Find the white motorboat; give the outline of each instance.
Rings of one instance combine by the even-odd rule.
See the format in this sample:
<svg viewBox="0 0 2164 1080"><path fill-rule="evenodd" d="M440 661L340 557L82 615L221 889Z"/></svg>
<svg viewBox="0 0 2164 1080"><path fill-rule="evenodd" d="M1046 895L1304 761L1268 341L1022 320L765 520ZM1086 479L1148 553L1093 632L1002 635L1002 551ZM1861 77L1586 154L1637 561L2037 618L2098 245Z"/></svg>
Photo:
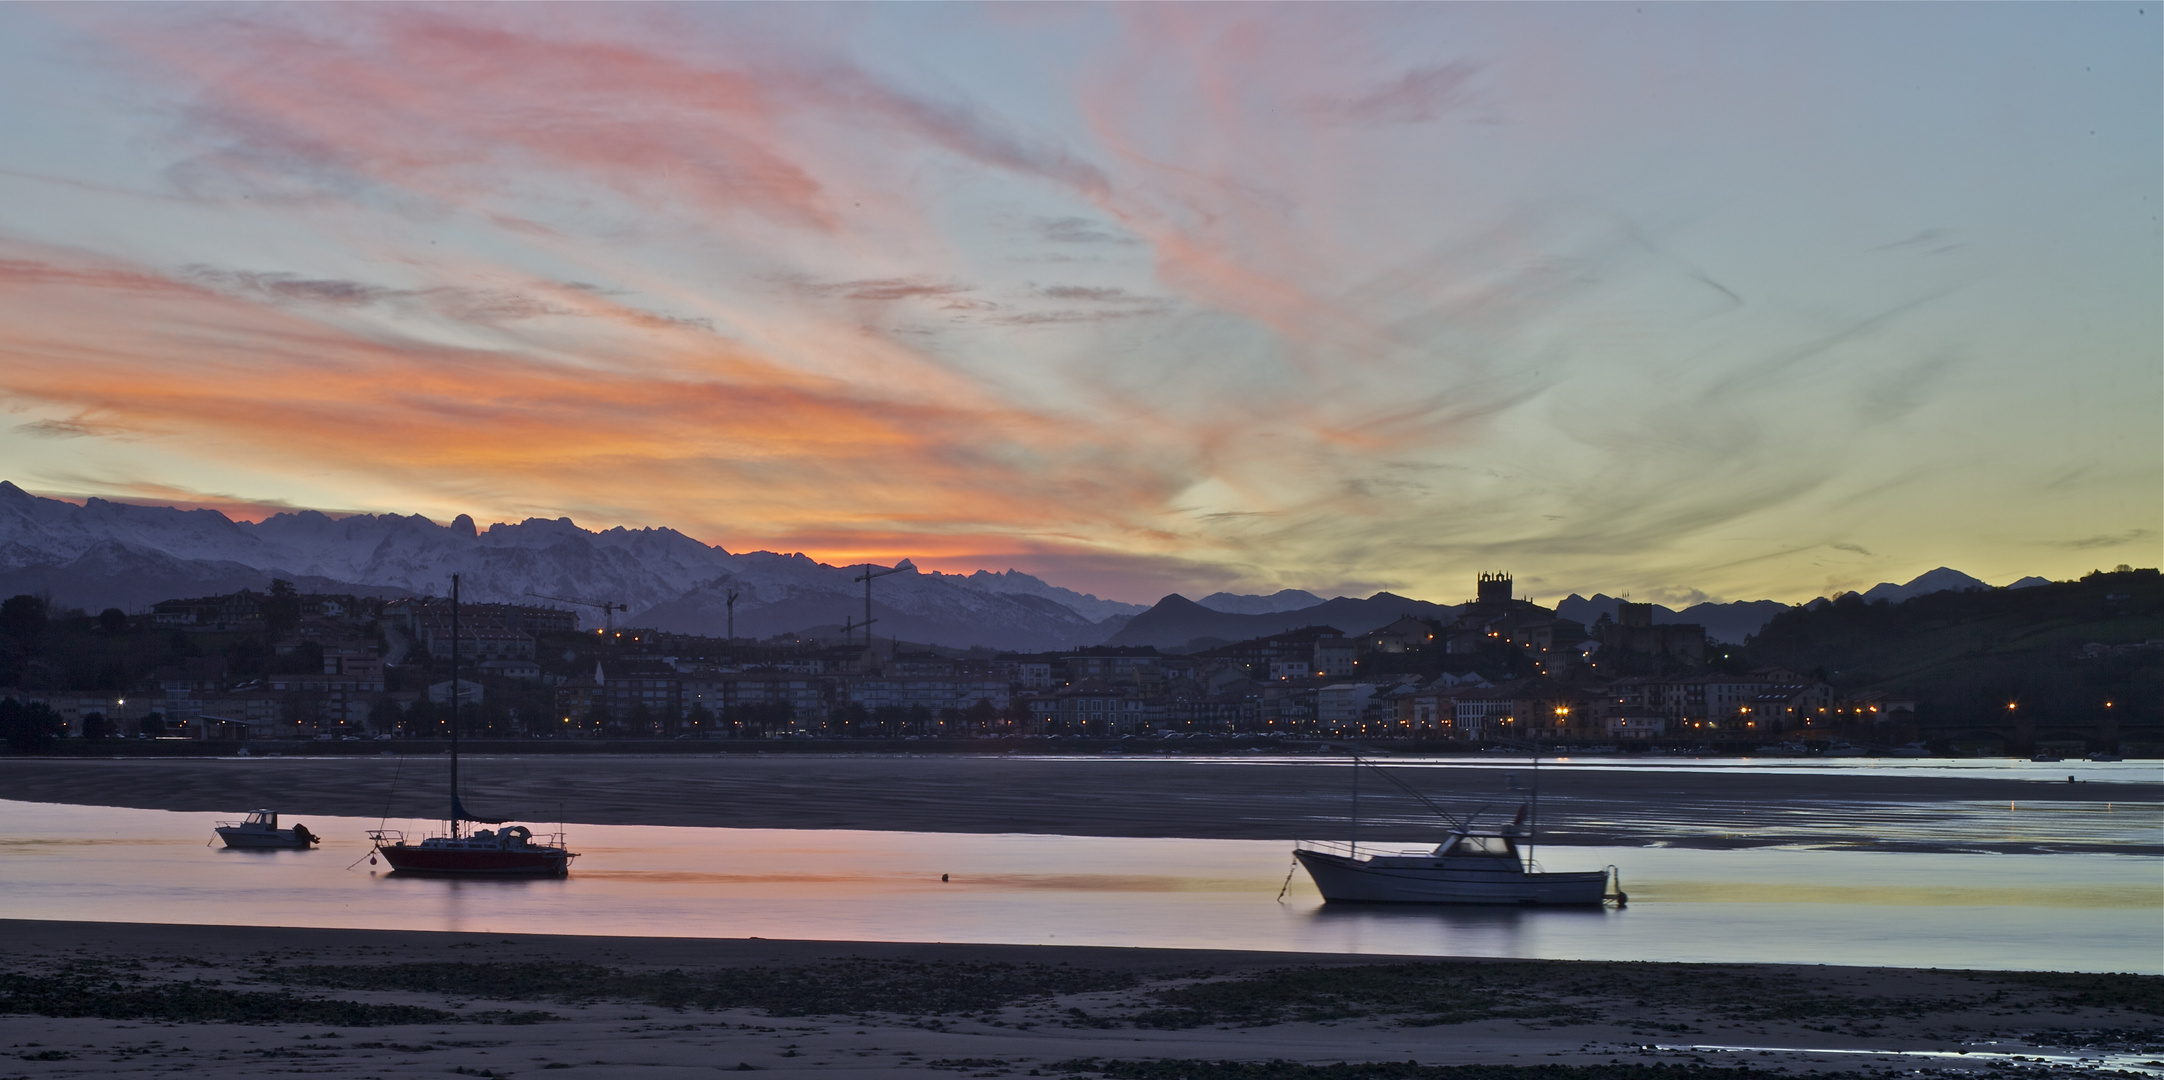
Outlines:
<svg viewBox="0 0 2164 1080"><path fill-rule="evenodd" d="M1327 901L1490 905L1599 906L1612 897L1622 902L1620 886L1611 892L1612 868L1586 872L1547 872L1528 868L1530 862L1521 856L1511 828L1495 832L1452 831L1434 850L1365 855L1327 850L1331 845L1304 842L1294 853Z"/></svg>
<svg viewBox="0 0 2164 1080"><path fill-rule="evenodd" d="M239 822L220 822L214 830L228 848L245 849L309 849L321 840L298 822L286 830L279 827L277 814L267 810L257 810L247 814L244 820Z"/></svg>
<svg viewBox="0 0 2164 1080"><path fill-rule="evenodd" d="M1823 751L1821 756L1832 757L1863 757L1869 755L1869 751L1863 747L1847 741L1834 741Z"/></svg>
<svg viewBox="0 0 2164 1080"><path fill-rule="evenodd" d="M1484 831L1474 828L1470 818L1460 824L1423 795L1378 768L1377 772L1452 823L1442 843L1432 849L1361 855L1358 843L1359 806L1357 778L1353 793L1353 841L1345 844L1302 841L1295 844L1294 857L1315 883L1326 902L1357 902L1478 905L1599 906L1613 898L1620 908L1627 901L1614 866L1597 871L1556 873L1539 870L1529 853L1534 834L1527 827L1528 812L1538 801L1536 756L1533 801L1520 806L1516 817L1502 828ZM1522 854L1518 842L1523 829L1528 848ZM1374 766L1354 758L1355 778L1363 765Z"/></svg>

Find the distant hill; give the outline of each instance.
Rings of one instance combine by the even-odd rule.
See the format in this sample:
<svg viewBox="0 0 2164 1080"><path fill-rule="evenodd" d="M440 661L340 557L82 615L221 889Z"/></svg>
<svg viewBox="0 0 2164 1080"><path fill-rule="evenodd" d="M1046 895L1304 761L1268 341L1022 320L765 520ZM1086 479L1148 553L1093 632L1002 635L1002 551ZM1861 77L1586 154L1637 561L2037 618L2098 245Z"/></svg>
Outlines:
<svg viewBox="0 0 2164 1080"><path fill-rule="evenodd" d="M1863 600L1867 603L1883 600L1894 603L1933 593L1988 590L1992 587L1988 583L1961 572L1942 566L1918 576L1905 584L1881 583L1862 593Z"/></svg>
<svg viewBox="0 0 2164 1080"><path fill-rule="evenodd" d="M1230 594L1225 592L1212 593L1198 602L1202 607L1221 612L1235 614L1270 614L1307 608L1324 603L1323 598L1303 590L1287 589L1267 596Z"/></svg>
<svg viewBox="0 0 2164 1080"><path fill-rule="evenodd" d="M1776 615L1789 609L1790 605L1770 600L1700 603L1679 611L1660 605L1653 605L1653 622L1658 625L1675 624L1698 624L1704 626L1712 639L1731 644L1740 644ZM1603 614L1613 618L1621 599L1598 593L1590 599L1573 594L1555 606L1558 615L1592 626Z"/></svg>
<svg viewBox="0 0 2164 1080"><path fill-rule="evenodd" d="M1154 646L1163 649L1181 649L1197 639L1243 640L1313 625L1330 625L1354 636L1382 627L1408 614L1428 619L1455 620L1460 609L1380 592L1366 599L1340 597L1315 605L1290 611L1256 614L1228 613L1207 608L1178 594L1168 595L1151 609L1131 619L1105 642L1109 645Z"/></svg>
<svg viewBox="0 0 2164 1080"><path fill-rule="evenodd" d="M1705 626L1711 639L1730 644L1741 644L1774 617L1792 606L1772 600L1696 604L1679 611L1662 605L1653 605L1654 624L1694 623ZM1881 583L1859 594L1866 604L1882 600L1895 603L1934 593L1988 590L1993 588L1987 582L1942 566L1918 576L1905 584ZM1613 618L1621 598L1598 594L1590 599L1574 594L1556 606L1557 614L1591 625L1603 614ZM2050 584L2049 579L2027 576L2005 587L2011 590ZM1808 605L1815 607L1834 602L1822 597Z"/></svg>
<svg viewBox="0 0 2164 1080"><path fill-rule="evenodd" d="M143 550L112 542L98 543L64 563L0 569L0 597L44 593L59 608L80 608L95 613L111 606L135 612L167 599L223 595L246 589L266 593L274 578L283 576L307 593L395 598L413 595L399 586L360 583L307 574L280 574L228 560L180 559L155 550Z"/></svg>
<svg viewBox="0 0 2164 1080"><path fill-rule="evenodd" d="M2105 701L2120 724L2157 723L2164 698L2164 645L2144 647L2150 641L2164 642L2164 580L2155 569L2093 574L2077 582L2052 583L2023 588L1933 592L1900 602L1868 602L1858 593L1822 604L1789 609L1768 622L1747 648L1749 663L1821 672L1842 690L1885 689L1929 700L1950 722L2005 726L2011 713L2022 724L2096 725L2106 716Z"/></svg>

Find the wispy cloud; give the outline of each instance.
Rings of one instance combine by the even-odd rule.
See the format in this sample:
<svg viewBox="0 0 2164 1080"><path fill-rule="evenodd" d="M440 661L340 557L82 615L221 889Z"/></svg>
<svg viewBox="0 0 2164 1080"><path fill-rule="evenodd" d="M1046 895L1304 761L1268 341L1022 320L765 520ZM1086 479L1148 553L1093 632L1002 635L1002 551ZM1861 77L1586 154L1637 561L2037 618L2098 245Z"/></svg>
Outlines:
<svg viewBox="0 0 2164 1080"><path fill-rule="evenodd" d="M1962 563L1961 550L2063 553L2154 539L2131 528L2155 517L2155 416L2123 416L2155 378L2153 258L2120 268L2124 233L2075 221L2088 197L2051 199L2051 253L1943 196L1973 183L1975 206L2028 206L2063 182L1913 150L1912 130L1953 131L1902 94L1846 95L1908 86L1914 72L1769 63L1758 39L1699 28L1640 37L1636 12L1590 11L1577 31L1512 8L1131 5L1034 14L1075 23L1058 48L964 8L942 27L942 63L920 65L923 25L822 8L367 6L69 8L106 92L85 108L128 138L134 174L58 183L59 165L0 177L38 194L0 210L0 388L22 422L0 433L53 476L101 454L132 480L227 492L367 489L385 506L678 525L731 546L791 546L825 556L984 558L1162 585L1451 590L1475 566L1609 589L1763 593L1871 565ZM2155 154L2111 164L2066 148L2065 176L2149 178ZM1993 506L2056 499L2067 514L1994 514ZM1975 102L2012 91L1942 71ZM1702 32L1745 61L1698 64ZM2050 520L2082 522L2078 541L2041 535ZM2043 373L2067 365L2116 373L2083 380Z"/></svg>
<svg viewBox="0 0 2164 1080"><path fill-rule="evenodd" d="M2120 534L2110 535L2098 535L2082 538L2052 542L2054 546L2077 550L2088 550L2118 547L2138 542L2156 534L2151 529L2133 529Z"/></svg>
<svg viewBox="0 0 2164 1080"><path fill-rule="evenodd" d="M1320 100L1313 105L1317 110L1351 122L1369 124L1406 124L1427 122L1465 105L1470 99L1469 84L1480 71L1479 65L1464 60L1417 68L1366 93L1348 99Z"/></svg>
<svg viewBox="0 0 2164 1080"><path fill-rule="evenodd" d="M36 438L47 439L73 439L93 436L107 438L124 436L132 433L132 429L121 425L95 422L79 418L69 419L43 419L16 425L14 430Z"/></svg>

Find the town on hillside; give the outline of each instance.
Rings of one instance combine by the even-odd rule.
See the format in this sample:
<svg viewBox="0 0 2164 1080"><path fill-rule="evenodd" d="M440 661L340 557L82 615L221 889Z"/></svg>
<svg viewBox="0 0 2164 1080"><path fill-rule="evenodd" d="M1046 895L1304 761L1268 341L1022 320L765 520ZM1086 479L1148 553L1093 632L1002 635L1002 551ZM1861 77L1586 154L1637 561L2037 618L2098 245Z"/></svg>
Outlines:
<svg viewBox="0 0 2164 1080"><path fill-rule="evenodd" d="M1141 740L1215 739L1395 742L1441 751L1490 747L1583 751L1846 753L1904 747L1909 752L2140 752L2160 743L2157 683L2164 640L2060 641L2032 651L2052 674L1969 693L1920 694L1881 672L1766 660L1816 655L1793 641L1865 642L1857 628L1939 618L1951 600L1926 598L1894 606L1847 601L1793 609L1744 647L1715 644L1697 624L1655 624L1652 605L1627 603L1588 626L1515 596L1509 573L1483 573L1453 620L1406 615L1377 627L1309 626L1185 653L1103 645L1051 653L920 647L847 628L840 636L724 640L627 629L582 630L575 612L548 606L465 603L454 626L448 601L302 594L281 580L267 591L161 602L145 615L51 611L38 597L14 596L0 608L0 725L16 753L148 739L222 744L300 740L331 743L446 738L456 702L463 737L512 740L905 739ZM2105 605L2097 617L2147 628L2162 614L2156 570L2122 570L2020 592L2021 604Z"/></svg>

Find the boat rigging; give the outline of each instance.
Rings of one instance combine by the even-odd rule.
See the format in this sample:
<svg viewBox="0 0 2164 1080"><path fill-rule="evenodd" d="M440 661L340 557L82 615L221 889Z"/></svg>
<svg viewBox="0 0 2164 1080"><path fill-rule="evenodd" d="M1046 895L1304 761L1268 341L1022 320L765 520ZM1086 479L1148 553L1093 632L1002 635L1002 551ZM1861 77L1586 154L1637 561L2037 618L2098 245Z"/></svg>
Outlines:
<svg viewBox="0 0 2164 1080"><path fill-rule="evenodd" d="M380 828L369 834L376 853L396 871L424 874L474 876L564 877L570 860L578 856L567 849L561 832L539 835L523 825L467 831L465 825L504 825L506 819L479 818L464 807L459 795L460 705L464 692L460 678L459 604L460 576L453 574L451 595L450 766L449 803L446 833L410 844L403 833Z"/></svg>

